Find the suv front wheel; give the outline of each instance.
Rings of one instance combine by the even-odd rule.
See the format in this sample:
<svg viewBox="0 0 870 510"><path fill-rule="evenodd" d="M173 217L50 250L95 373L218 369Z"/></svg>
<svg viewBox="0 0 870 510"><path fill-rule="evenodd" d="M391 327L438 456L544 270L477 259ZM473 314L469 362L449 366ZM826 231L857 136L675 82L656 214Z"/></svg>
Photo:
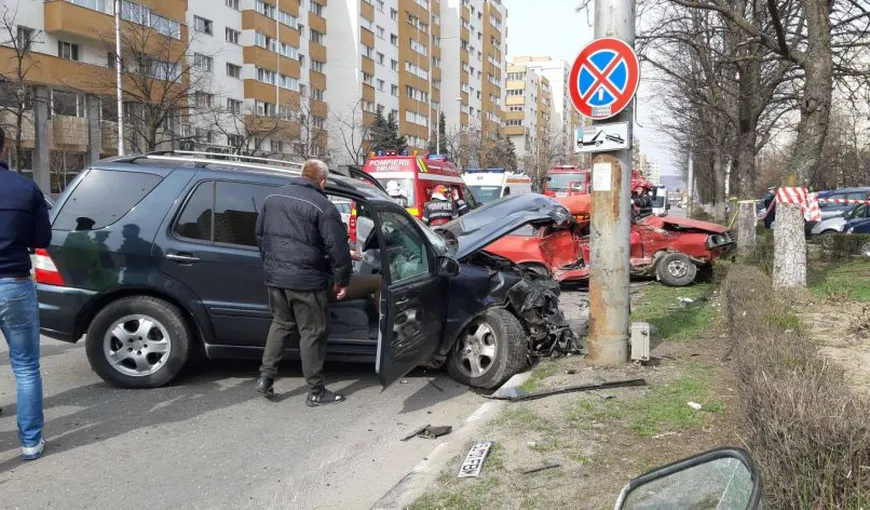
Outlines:
<svg viewBox="0 0 870 510"><path fill-rule="evenodd" d="M448 372L452 378L469 386L486 389L494 389L524 368L527 362L528 345L524 331L518 319L510 312L501 308L490 308L473 320L457 339L447 362Z"/></svg>
<svg viewBox="0 0 870 510"><path fill-rule="evenodd" d="M90 324L86 339L86 351L92 369L105 381L115 385L130 388L155 388L170 382L182 369L186 363L190 352L191 333L179 309L164 300L148 296L135 296L120 299L109 304L99 311Z"/></svg>

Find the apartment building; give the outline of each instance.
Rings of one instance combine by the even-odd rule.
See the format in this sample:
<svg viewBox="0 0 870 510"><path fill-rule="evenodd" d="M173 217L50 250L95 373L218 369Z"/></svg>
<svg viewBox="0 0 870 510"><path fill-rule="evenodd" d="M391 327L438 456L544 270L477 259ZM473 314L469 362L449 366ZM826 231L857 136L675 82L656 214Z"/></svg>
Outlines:
<svg viewBox="0 0 870 510"><path fill-rule="evenodd" d="M551 88L552 106L550 120L550 135L554 141L564 143L566 149L573 153L576 129L584 124L584 120L576 111L572 105L568 88L568 81L570 73L570 69L565 61L543 56L519 56L513 58L512 63L516 66L522 66L533 70L539 75L547 79Z"/></svg>
<svg viewBox="0 0 870 510"><path fill-rule="evenodd" d="M550 142L550 127L552 111L552 98L549 80L527 66L510 63L507 68L507 76L503 135L510 139L516 148L518 160L522 161L528 157L533 157L537 149Z"/></svg>
<svg viewBox="0 0 870 510"><path fill-rule="evenodd" d="M185 147L243 150L284 157L318 155L327 149L326 60L325 0L125 0L120 3L126 152ZM12 158L15 166L32 175L42 188L56 193L87 163L117 153L118 137L115 64L114 4L113 0L21 0L5 15L15 34L0 33L0 122L13 140L19 104L13 92L20 80L26 83L34 95L25 104L20 157ZM23 55L26 66L19 66L16 55ZM22 78L16 69L27 69Z"/></svg>

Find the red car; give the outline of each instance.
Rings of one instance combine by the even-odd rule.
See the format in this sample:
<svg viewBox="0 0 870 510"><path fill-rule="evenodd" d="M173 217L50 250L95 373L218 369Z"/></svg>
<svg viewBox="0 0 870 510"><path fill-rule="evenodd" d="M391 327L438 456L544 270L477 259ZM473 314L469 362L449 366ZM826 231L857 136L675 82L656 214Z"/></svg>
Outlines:
<svg viewBox="0 0 870 510"><path fill-rule="evenodd" d="M685 286L694 282L699 271L708 271L712 266L712 262L733 248L734 240L727 228L713 223L683 218L648 216L632 224L630 237L631 245L630 261L633 276L655 276L667 286ZM526 227L489 245L486 250L509 259L538 273L550 276L559 282L572 282L585 281L589 275L589 194L558 199L567 207L576 220L569 228L538 228Z"/></svg>

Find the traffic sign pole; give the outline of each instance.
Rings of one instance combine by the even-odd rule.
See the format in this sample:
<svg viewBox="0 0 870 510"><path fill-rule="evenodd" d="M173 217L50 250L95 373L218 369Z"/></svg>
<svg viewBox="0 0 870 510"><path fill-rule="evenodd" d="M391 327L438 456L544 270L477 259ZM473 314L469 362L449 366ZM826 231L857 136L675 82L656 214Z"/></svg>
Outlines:
<svg viewBox="0 0 870 510"><path fill-rule="evenodd" d="M608 122L626 122L628 126L627 140L630 146L620 150L596 153L593 160L592 179L590 297L590 333L588 351L591 364L604 366L625 363L629 360L629 304L631 196L630 183L632 167L631 145L633 138L633 109L631 103L639 81L639 69L634 68L635 73L632 78L630 58L626 58L626 77L622 95L615 101L616 109L625 104L615 117L609 117ZM595 0L595 39L610 38L621 40L632 48L635 40L635 0ZM608 99L607 95L619 96L619 82L615 87L602 86L591 94L603 103ZM594 125L603 124L595 113L608 114L600 108L592 114ZM623 74L616 69L611 76L617 83ZM584 78L578 72L578 79L582 90ZM597 73L591 73L594 79L602 79Z"/></svg>

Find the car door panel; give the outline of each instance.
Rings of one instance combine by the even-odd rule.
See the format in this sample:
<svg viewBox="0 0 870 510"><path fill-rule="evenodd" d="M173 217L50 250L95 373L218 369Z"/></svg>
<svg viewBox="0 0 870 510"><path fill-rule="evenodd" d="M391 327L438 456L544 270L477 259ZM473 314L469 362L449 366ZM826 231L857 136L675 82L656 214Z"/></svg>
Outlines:
<svg viewBox="0 0 870 510"><path fill-rule="evenodd" d="M383 312L380 320L376 371L383 386L388 386L415 368L429 361L440 346L447 296L447 278L437 274L435 255L420 227L407 213L397 206L386 204L372 208L380 249L385 286L381 298Z"/></svg>

